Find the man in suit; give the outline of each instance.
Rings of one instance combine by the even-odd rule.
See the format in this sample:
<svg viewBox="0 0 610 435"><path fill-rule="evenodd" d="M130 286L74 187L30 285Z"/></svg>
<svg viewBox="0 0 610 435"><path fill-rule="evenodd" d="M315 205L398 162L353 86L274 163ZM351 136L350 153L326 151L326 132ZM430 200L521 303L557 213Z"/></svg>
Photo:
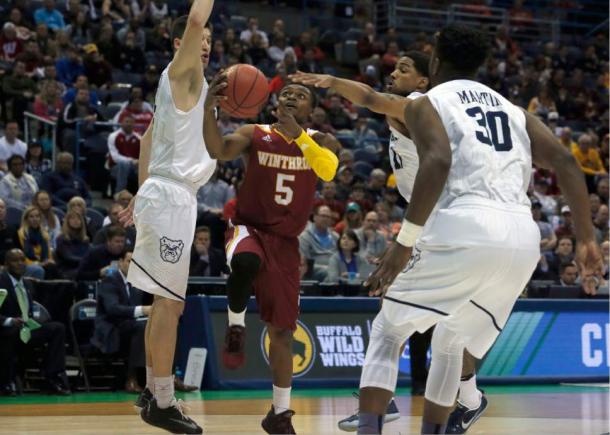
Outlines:
<svg viewBox="0 0 610 435"><path fill-rule="evenodd" d="M114 269L113 262L119 260L125 248L126 238L126 233L125 229L119 226L113 226L108 229L106 243L102 245L92 247L82 259L77 272L77 280L94 281L103 278Z"/></svg>
<svg viewBox="0 0 610 435"><path fill-rule="evenodd" d="M16 357L22 354L25 347L42 345L46 343L45 354L45 363L43 371L48 381L51 393L62 395L71 394L65 371L65 328L63 324L51 321L44 323L38 329L31 329L26 326L28 321L33 315L33 300L22 279L25 269L25 255L20 249L12 249L7 252L5 258L6 271L0 274L0 288L6 289L8 293L6 298L0 309L0 375L1 394L15 395L16 391L14 385Z"/></svg>
<svg viewBox="0 0 610 435"><path fill-rule="evenodd" d="M211 232L209 227L205 226L199 226L195 231L195 237L193 243L191 252L190 273L191 276L208 276L219 277L223 272L228 273L224 251L211 247Z"/></svg>
<svg viewBox="0 0 610 435"><path fill-rule="evenodd" d="M95 331L92 343L104 353L112 354L128 347L128 370L125 391L132 393L138 393L142 391L137 381L137 368L145 367L144 334L146 323L143 318L150 314L151 305L143 305L143 293L129 284L126 279L127 274L133 253L125 250L118 261L118 270L105 276L97 291L98 308L95 323Z"/></svg>

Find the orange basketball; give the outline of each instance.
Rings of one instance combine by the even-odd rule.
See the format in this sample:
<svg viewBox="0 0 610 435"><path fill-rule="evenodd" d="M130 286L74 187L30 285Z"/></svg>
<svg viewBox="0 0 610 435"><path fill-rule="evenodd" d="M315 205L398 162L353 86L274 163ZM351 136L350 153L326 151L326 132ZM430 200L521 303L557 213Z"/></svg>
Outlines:
<svg viewBox="0 0 610 435"><path fill-rule="evenodd" d="M245 119L256 117L269 98L269 92L268 81L264 74L255 67L247 64L238 64L231 67L227 70L227 86L224 93L228 98L221 101L220 107L232 117Z"/></svg>

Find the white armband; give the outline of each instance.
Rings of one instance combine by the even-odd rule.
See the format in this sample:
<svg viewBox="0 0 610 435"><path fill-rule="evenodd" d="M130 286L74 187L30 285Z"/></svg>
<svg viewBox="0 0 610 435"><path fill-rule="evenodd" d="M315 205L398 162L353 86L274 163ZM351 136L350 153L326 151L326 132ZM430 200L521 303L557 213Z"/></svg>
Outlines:
<svg viewBox="0 0 610 435"><path fill-rule="evenodd" d="M405 219L404 219L402 224L401 229L397 236L396 241L397 242L406 247L413 247L417 239L423 231L423 227L412 223Z"/></svg>

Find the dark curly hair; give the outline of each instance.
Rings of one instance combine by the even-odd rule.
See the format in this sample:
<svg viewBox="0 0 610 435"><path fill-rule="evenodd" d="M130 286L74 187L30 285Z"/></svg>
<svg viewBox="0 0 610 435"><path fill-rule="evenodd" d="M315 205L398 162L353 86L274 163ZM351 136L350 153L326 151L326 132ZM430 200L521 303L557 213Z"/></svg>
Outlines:
<svg viewBox="0 0 610 435"><path fill-rule="evenodd" d="M429 66L430 56L424 52L412 50L405 53L403 56L412 59L414 64L415 69L421 76L425 77L429 77Z"/></svg>
<svg viewBox="0 0 610 435"><path fill-rule="evenodd" d="M442 64L448 64L450 68L460 73L473 74L484 62L487 56L489 48L489 37L482 32L474 28L462 25L453 24L447 26L442 29L437 39L436 46L436 54Z"/></svg>

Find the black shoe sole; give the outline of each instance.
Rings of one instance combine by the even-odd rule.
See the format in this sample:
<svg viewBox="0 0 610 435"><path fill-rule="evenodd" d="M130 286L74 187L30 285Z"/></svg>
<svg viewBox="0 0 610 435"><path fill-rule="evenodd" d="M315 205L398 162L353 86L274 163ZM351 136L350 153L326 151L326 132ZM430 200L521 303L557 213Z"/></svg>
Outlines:
<svg viewBox="0 0 610 435"><path fill-rule="evenodd" d="M196 429L191 427L183 429L178 429L174 427L167 427L168 425L163 422L152 421L147 417L147 413L145 413L146 408L144 408L140 414L141 417L144 422L150 425L167 431L174 434L203 434L203 428L198 428Z"/></svg>

